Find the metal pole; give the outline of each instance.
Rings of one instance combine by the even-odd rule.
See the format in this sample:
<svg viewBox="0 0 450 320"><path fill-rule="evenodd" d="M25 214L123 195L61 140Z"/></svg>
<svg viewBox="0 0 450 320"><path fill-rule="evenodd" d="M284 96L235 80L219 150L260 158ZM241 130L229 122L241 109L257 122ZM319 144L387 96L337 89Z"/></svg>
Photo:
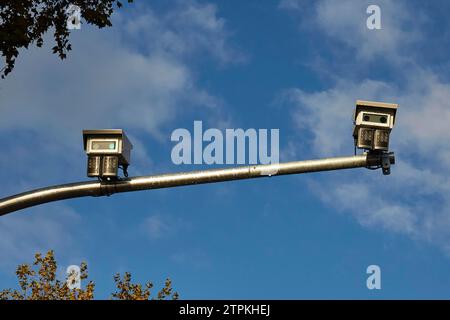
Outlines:
<svg viewBox="0 0 450 320"><path fill-rule="evenodd" d="M0 216L9 213L26 208L49 202L73 198L89 196L108 196L116 193L190 185L254 178L269 176L294 174L364 167L382 166L382 155L366 154L352 156L290 162L266 165L257 165L245 166L227 169L214 169L181 173L136 177L113 181L79 182L42 188L0 199ZM388 158L391 165L395 163L394 153L389 153Z"/></svg>

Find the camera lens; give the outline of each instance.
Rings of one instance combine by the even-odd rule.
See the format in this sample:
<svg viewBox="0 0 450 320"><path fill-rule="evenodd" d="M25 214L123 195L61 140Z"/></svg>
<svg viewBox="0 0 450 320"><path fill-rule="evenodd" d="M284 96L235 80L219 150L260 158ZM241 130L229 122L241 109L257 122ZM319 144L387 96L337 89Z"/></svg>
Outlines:
<svg viewBox="0 0 450 320"><path fill-rule="evenodd" d="M382 123L386 123L387 122L387 118L383 116L383 117L380 118L380 122Z"/></svg>

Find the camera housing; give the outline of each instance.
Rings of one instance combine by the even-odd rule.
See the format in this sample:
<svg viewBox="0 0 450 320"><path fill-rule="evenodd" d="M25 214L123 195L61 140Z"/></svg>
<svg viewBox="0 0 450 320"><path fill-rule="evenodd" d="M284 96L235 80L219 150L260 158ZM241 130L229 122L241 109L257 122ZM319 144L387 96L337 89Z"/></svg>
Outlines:
<svg viewBox="0 0 450 320"><path fill-rule="evenodd" d="M118 178L118 171L119 167L123 169L124 175L127 176L127 169L130 163L131 150L133 147L131 143L122 129L100 129L98 130L83 130L83 143L85 152L88 156L87 173L88 177L97 177L108 180Z"/></svg>
<svg viewBox="0 0 450 320"><path fill-rule="evenodd" d="M395 121L398 104L361 100L357 100L354 116L354 124L353 135L356 148L367 150L389 151L389 143L390 133L395 124Z"/></svg>

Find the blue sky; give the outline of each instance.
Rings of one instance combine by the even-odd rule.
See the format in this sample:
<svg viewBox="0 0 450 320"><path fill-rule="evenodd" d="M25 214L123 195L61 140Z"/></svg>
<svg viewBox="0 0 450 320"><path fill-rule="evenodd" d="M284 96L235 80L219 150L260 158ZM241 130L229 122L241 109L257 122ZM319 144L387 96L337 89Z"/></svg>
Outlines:
<svg viewBox="0 0 450 320"><path fill-rule="evenodd" d="M182 298L262 298L269 299L328 298L450 298L450 200L450 122L449 46L448 3L444 1L359 1L355 0L195 1L139 1L115 14L112 29L98 30L85 25L71 33L73 50L63 63L50 53L51 39L47 38L46 48L22 51L14 71L0 85L0 178L3 182L0 197L43 186L85 180L86 157L82 149L81 130L87 128L124 128L134 142L131 176L202 169L207 165L172 165L170 133L177 128L193 128L193 120L202 120L205 128L280 128L280 159L284 161L353 154L351 118L356 98L400 103L398 121L391 137L391 147L398 157L391 176L362 169L130 193L104 198L75 199L20 211L0 218L0 287L16 286L14 273L17 263L31 262L34 252L54 249L62 267L87 261L91 277L96 283L97 298L108 298L113 289L113 273L130 271L136 281L153 280L158 287L169 276ZM366 268L373 263L381 267L382 290L366 289ZM380 5L382 30L366 29L367 5Z"/></svg>

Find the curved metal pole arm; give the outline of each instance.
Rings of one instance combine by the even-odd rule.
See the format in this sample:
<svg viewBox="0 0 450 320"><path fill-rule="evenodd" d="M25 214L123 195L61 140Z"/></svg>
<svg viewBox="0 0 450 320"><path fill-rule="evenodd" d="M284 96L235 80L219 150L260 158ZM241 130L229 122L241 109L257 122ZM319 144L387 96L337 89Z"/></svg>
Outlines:
<svg viewBox="0 0 450 320"><path fill-rule="evenodd" d="M190 185L254 178L269 176L295 174L363 167L382 166L382 159L381 155L363 154L347 157L341 157L312 160L299 161L266 165L255 165L224 169L214 169L199 171L127 178L122 180L112 181L79 182L42 188L0 199L0 216L19 210L30 207L54 201L89 196L104 196L116 193ZM395 162L393 153L388 154L388 159L391 164Z"/></svg>

